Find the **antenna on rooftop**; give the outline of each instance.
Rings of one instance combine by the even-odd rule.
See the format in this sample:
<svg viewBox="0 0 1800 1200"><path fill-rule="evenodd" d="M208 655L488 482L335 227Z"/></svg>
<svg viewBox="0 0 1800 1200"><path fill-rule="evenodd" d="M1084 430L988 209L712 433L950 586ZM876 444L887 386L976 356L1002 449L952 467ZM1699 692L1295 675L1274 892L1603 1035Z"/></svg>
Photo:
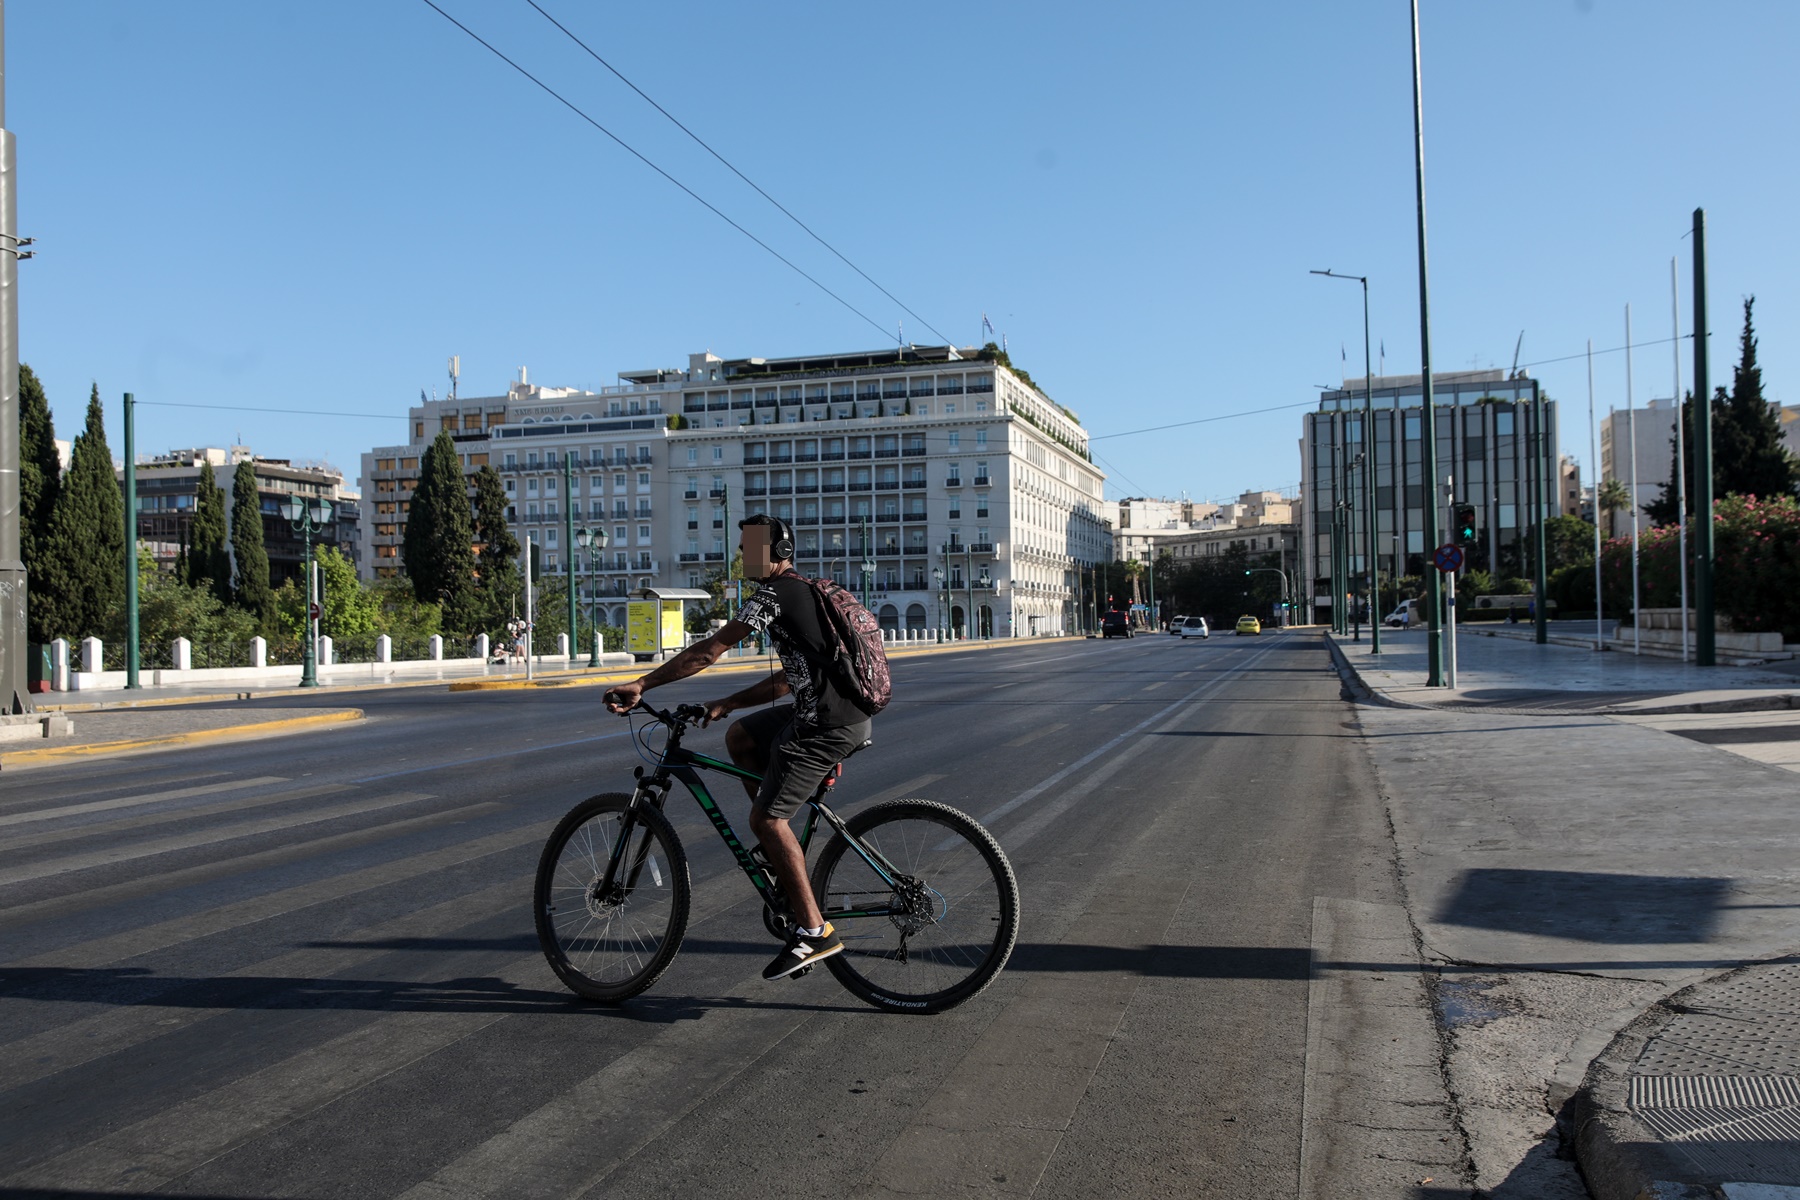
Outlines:
<svg viewBox="0 0 1800 1200"><path fill-rule="evenodd" d="M1509 379L1513 379L1518 377L1518 362L1520 355L1524 330L1521 330L1515 345L1515 352L1511 369L1507 377Z"/></svg>
<svg viewBox="0 0 1800 1200"><path fill-rule="evenodd" d="M460 355L452 355L448 361L448 373L450 382L449 397L451 401L455 401L457 396L457 389L460 372Z"/></svg>

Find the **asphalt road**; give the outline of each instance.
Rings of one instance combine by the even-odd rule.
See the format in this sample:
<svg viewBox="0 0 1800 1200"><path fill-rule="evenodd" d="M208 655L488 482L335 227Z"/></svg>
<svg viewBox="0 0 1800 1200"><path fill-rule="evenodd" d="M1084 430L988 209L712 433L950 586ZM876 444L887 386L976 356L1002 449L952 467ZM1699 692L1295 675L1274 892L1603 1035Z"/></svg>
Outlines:
<svg viewBox="0 0 1800 1200"><path fill-rule="evenodd" d="M668 807L692 859L695 906L683 951L653 991L617 1009L583 1005L561 989L538 954L529 913L529 875L554 820L585 794L629 788L635 748L591 688L451 694L432 688L358 694L367 722L306 735L13 773L0 795L0 1196L178 1194L220 1197L910 1195L1164 1196L1463 1195L1412 1184L1457 1169L1448 1118L1438 1108L1436 1044L1399 934L1380 961L1326 962L1396 911L1391 844L1358 730L1316 634L1062 642L897 661L896 700L839 788L842 807L913 794L956 805L987 823L1011 855L1025 902L1020 941L1006 973L981 997L939 1017L890 1016L858 1004L825 973L769 985L758 974L772 950L756 900L700 813L677 794ZM743 685L743 676L665 688L658 701L710 698ZM1365 1052L1399 1058L1371 1076Z"/></svg>

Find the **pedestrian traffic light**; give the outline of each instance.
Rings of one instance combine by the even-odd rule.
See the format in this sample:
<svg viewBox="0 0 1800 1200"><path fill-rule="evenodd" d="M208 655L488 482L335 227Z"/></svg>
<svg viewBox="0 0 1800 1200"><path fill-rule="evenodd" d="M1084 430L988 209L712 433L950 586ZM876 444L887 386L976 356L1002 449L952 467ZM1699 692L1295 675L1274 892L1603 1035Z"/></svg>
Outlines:
<svg viewBox="0 0 1800 1200"><path fill-rule="evenodd" d="M1477 540L1476 517L1476 508L1472 505L1458 505L1455 510L1456 541L1460 545L1473 545Z"/></svg>
<svg viewBox="0 0 1800 1200"><path fill-rule="evenodd" d="M539 579L541 574L541 553L540 546L535 542L530 542L529 547L529 578L532 583L536 583Z"/></svg>

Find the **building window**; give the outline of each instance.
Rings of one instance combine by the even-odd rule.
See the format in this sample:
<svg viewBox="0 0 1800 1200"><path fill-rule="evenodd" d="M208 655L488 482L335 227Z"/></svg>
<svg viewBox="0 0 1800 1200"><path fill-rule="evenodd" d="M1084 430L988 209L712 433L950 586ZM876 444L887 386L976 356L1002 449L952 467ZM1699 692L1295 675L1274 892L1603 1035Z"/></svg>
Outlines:
<svg viewBox="0 0 1800 1200"><path fill-rule="evenodd" d="M697 464L698 460L698 448L691 446L686 449L687 461L690 465Z"/></svg>
<svg viewBox="0 0 1800 1200"><path fill-rule="evenodd" d="M986 448L987 444L987 431L985 428L976 430L976 444L977 448Z"/></svg>
<svg viewBox="0 0 1800 1200"><path fill-rule="evenodd" d="M960 446L960 433L957 431L950 431L947 436L948 440L948 448L952 450L957 450Z"/></svg>

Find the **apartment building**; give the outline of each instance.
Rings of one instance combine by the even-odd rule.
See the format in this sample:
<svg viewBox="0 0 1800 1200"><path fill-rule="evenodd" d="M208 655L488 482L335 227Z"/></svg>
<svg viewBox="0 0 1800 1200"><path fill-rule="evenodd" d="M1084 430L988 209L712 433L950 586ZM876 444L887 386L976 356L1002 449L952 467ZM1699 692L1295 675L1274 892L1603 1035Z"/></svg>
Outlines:
<svg viewBox="0 0 1800 1200"><path fill-rule="evenodd" d="M333 507L332 519L314 535L314 546L333 546L360 567L361 543L361 510L357 491L345 487L342 473L330 465L256 456L249 446L177 448L162 454L137 457L137 537L148 546L159 565L172 567L182 547L192 543L191 531L200 474L209 470L223 493L228 524L233 508L238 464L249 461L253 466L272 586L279 587L285 580L301 578L305 545L279 507L288 496L330 500Z"/></svg>
<svg viewBox="0 0 1800 1200"><path fill-rule="evenodd" d="M736 521L749 514L768 512L795 525L799 569L863 591L883 628L899 631L943 630L997 637L1058 634L1076 628L1078 571L1110 556L1110 539L1100 511L1104 477L1087 458L1087 434L1076 418L1009 370L968 348L910 346L904 349L779 359L691 357L681 404L682 426L668 432L667 525L679 586L699 586L728 561L736 543Z"/></svg>
<svg viewBox="0 0 1800 1200"><path fill-rule="evenodd" d="M504 395L425 401L409 410L410 440L404 445L378 447L362 455L362 486L371 511L364 525L364 575L373 579L401 572L405 520L422 457L440 431L450 432L467 478L489 465L500 475L508 500L508 522L517 538L539 545L545 572L565 572L574 563L583 600L613 598L623 624L623 598L632 590L666 581L655 497L667 461L663 446L669 420L664 413L665 398L679 404L681 372L654 370L621 374L622 385L593 391L532 385L525 370ZM567 546L570 509L577 527L606 530L605 551Z"/></svg>

